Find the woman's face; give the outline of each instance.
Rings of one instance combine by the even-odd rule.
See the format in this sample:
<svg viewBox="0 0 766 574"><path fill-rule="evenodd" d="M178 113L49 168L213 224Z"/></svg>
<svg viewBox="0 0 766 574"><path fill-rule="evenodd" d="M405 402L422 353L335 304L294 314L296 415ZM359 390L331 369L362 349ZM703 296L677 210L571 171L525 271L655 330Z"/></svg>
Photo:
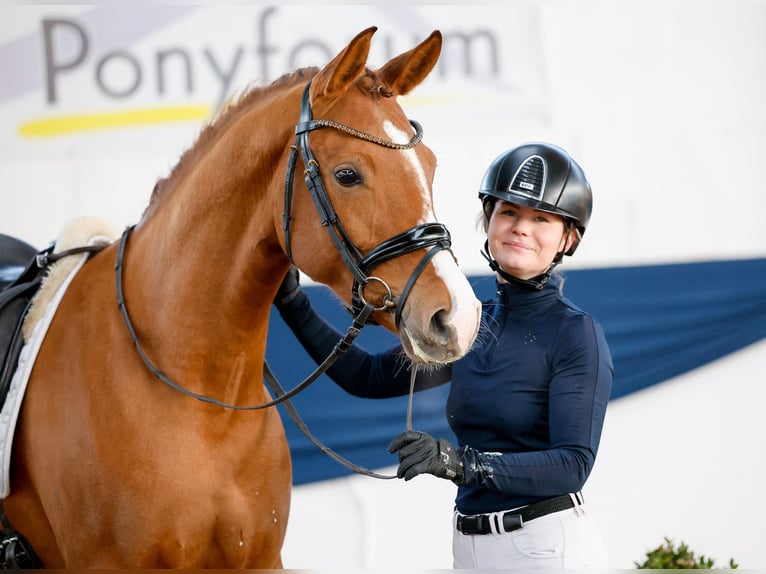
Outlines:
<svg viewBox="0 0 766 574"><path fill-rule="evenodd" d="M511 275L520 279L530 279L544 272L551 264L556 254L567 249L573 238L567 231L564 219L558 215L536 210L531 208L498 200L495 204L487 230L488 243L491 256L496 260L502 270Z"/></svg>

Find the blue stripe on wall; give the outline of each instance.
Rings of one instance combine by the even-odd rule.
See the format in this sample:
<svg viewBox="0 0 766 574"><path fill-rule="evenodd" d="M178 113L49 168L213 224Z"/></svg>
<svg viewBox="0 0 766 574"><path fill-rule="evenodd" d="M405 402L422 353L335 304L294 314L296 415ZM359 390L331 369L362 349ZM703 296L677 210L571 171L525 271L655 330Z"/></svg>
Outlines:
<svg viewBox="0 0 766 574"><path fill-rule="evenodd" d="M565 293L575 304L591 313L603 325L614 359L615 377L612 399L630 394L693 369L766 338L766 259L744 260L576 270L565 271ZM407 398L376 400L351 397L326 377L322 377L294 398L293 403L313 434L331 448L358 465L379 468L396 464L396 458L385 451L389 440L405 428ZM291 388L308 376L316 367L274 311L270 323L267 360L284 387ZM321 452L300 433L284 410L280 407L290 445L294 468L294 485L347 475L350 471ZM419 430L454 439L444 417L444 407L448 390L446 386L416 394L414 401L413 426ZM342 332L350 325L350 316L325 287L305 287L314 306ZM365 328L356 343L370 351L383 350L398 343L395 336L382 328L370 326ZM477 296L483 300L492 297L495 287L493 275L470 277Z"/></svg>

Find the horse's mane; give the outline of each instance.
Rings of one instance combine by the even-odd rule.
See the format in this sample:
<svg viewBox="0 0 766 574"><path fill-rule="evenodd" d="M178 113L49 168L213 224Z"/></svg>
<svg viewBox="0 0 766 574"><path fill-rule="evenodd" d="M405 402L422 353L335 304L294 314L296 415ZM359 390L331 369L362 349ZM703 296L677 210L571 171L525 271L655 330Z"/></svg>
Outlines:
<svg viewBox="0 0 766 574"><path fill-rule="evenodd" d="M318 71L318 67L308 67L298 69L293 72L284 74L266 86L249 86L240 92L230 96L213 116L206 123L201 129L194 144L184 152L168 176L158 180L154 186L147 211L151 208L164 193L173 187L169 183L173 181L200 157L238 118L255 104L266 100L275 93L289 88L315 75Z"/></svg>
<svg viewBox="0 0 766 574"><path fill-rule="evenodd" d="M290 88L316 75L319 71L319 67L305 67L282 75L267 86L248 86L242 91L229 97L219 109L202 128L194 144L186 150L168 176L157 181L152 192L149 204L144 213L144 218L161 197L173 188L172 184L186 169L188 165L193 165L226 130L254 105L267 99L276 93ZM393 92L374 71L367 69L357 80L357 88L369 94L374 98L379 97L387 98L393 96Z"/></svg>

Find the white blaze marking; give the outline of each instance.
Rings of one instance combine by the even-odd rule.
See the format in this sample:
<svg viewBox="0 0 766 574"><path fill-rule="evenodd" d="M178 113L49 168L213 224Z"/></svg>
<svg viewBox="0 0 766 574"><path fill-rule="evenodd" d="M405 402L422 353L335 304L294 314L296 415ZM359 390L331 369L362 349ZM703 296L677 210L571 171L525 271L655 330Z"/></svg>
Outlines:
<svg viewBox="0 0 766 574"><path fill-rule="evenodd" d="M446 323L454 326L459 336L459 348L465 353L471 345L478 330L481 312L481 303L477 298L468 280L460 270L451 253L441 250L432 260L436 274L440 277L449 288L451 295L452 314L444 319Z"/></svg>
<svg viewBox="0 0 766 574"><path fill-rule="evenodd" d="M423 204L427 209L418 223L425 223L429 221L435 221L435 216L431 202L430 186L425 171L422 164L418 158L414 148L409 149L397 150L402 153L413 169L416 175L416 180L420 188ZM383 129L388 136L395 142L400 143L407 143L412 136L395 127L389 120L384 120Z"/></svg>
<svg viewBox="0 0 766 574"><path fill-rule="evenodd" d="M451 293L451 315L445 318L446 323L454 326L459 336L458 343L462 354L468 351L478 330L481 311L481 304L478 300L468 280L458 267L451 253L442 251L435 255L432 261L436 274L440 277ZM436 220L431 201L431 190L425 170L414 149L399 150L410 164L416 175L416 180L420 188L425 210L419 223L424 223ZM386 134L395 142L407 143L411 136L396 127L389 121L385 119L383 127ZM424 357L428 354L415 347L414 352Z"/></svg>

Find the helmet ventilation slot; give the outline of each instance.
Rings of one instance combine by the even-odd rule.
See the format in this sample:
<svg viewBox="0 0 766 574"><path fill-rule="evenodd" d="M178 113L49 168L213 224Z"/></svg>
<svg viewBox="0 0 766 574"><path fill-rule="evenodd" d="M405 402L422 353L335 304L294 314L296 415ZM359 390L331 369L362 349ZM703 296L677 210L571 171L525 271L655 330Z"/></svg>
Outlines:
<svg viewBox="0 0 766 574"><path fill-rule="evenodd" d="M538 200L542 198L543 191L545 188L545 181L546 177L545 168L545 161L539 156L535 155L527 158L514 175L510 187L510 191Z"/></svg>

